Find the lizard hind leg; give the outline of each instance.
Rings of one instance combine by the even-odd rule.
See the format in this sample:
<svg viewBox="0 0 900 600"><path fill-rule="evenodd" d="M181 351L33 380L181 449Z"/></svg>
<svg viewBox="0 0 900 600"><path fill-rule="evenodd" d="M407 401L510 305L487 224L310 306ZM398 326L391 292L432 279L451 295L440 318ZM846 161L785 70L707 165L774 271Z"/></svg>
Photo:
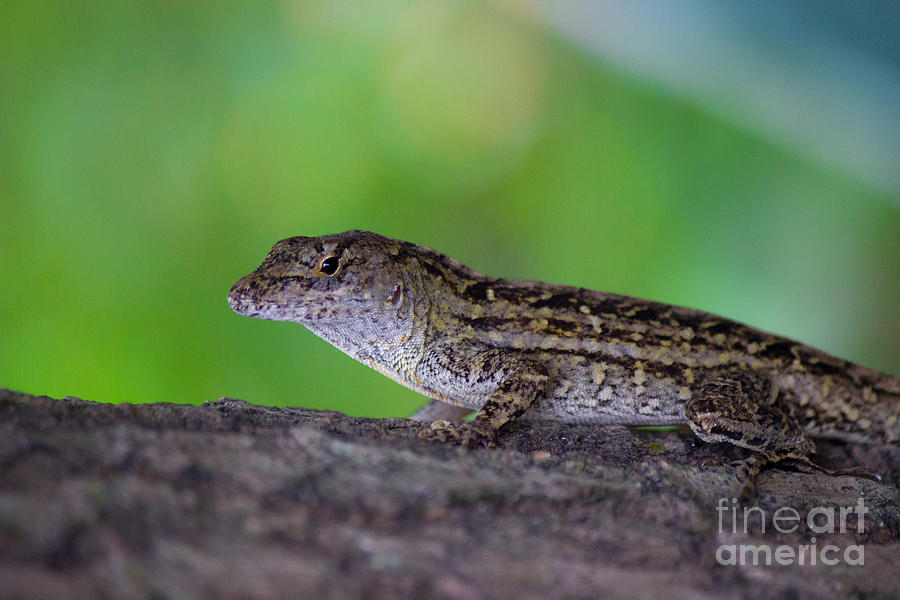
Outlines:
<svg viewBox="0 0 900 600"><path fill-rule="evenodd" d="M737 468L736 477L741 485L739 495L740 501L745 501L754 488L756 479L761 470L769 465L785 461L801 464L811 469L825 471L810 461L809 456L815 452L815 445L796 420L777 402L777 394L768 377L751 371L716 374L705 379L686 406L685 413L689 426L697 437L706 442L726 442L757 452Z"/></svg>

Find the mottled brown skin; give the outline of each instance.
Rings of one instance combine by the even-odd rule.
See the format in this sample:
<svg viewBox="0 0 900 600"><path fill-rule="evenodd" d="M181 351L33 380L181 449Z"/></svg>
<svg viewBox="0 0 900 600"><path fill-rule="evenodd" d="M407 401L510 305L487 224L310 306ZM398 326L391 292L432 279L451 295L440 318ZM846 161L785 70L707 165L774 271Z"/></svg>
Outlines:
<svg viewBox="0 0 900 600"><path fill-rule="evenodd" d="M435 420L425 437L473 446L490 442L504 424L518 417L601 424L656 425L687 424L702 441L730 443L759 452L738 471L745 495L762 465L787 460L821 471L808 458L816 450L810 436L874 443L896 443L900 438L900 379L849 362L791 340L704 312L613 294L553 284L486 277L431 249L360 230L313 238L293 237L277 243L257 270L235 283L228 298L234 311L251 317L299 322L346 353L404 385L436 400L418 412L413 418ZM479 411L470 423L460 421L471 410Z"/></svg>

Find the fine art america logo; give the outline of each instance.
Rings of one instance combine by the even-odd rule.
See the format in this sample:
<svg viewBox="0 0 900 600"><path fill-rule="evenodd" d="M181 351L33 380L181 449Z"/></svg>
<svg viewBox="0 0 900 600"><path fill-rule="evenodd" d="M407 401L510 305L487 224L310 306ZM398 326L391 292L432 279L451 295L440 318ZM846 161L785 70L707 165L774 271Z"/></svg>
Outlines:
<svg viewBox="0 0 900 600"><path fill-rule="evenodd" d="M761 526L760 533L766 534L768 523L772 530L786 534L795 533L804 521L811 535L809 543L796 546L765 544L721 544L716 551L716 559L719 564L728 565L835 565L842 561L849 565L864 565L864 546L853 544L841 548L833 544L817 545L815 535L841 533L854 530L861 534L865 532L864 516L868 511L861 497L855 506L837 507L813 507L804 517L793 507L780 507L770 515L762 508L745 506L739 508L736 499L720 498L716 507L720 534L748 534L751 521Z"/></svg>

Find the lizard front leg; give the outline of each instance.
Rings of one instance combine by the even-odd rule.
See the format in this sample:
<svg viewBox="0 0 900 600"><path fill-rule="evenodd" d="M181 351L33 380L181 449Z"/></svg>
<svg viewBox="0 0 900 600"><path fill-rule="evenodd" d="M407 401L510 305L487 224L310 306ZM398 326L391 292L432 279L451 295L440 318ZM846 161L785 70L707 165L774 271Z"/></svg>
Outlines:
<svg viewBox="0 0 900 600"><path fill-rule="evenodd" d="M474 418L469 423L453 423L443 420L435 421L429 429L422 432L421 437L435 441L456 442L471 448L489 444L496 436L502 426L520 416L545 390L548 379L547 369L540 363L532 360L516 350L492 348L477 342L464 341L453 344L439 344L427 351L417 368L416 374L421 380L440 383L434 391L478 410ZM486 397L484 401L479 408L479 397Z"/></svg>
<svg viewBox="0 0 900 600"><path fill-rule="evenodd" d="M736 475L741 486L739 497L745 501L755 485L756 477L765 465L790 460L804 464L816 470L826 471L811 462L809 456L816 452L814 443L794 418L778 402L777 392L766 375L748 371L718 374L706 378L686 406L685 412L690 428L702 440L708 442L727 442L760 453L749 458L739 466Z"/></svg>

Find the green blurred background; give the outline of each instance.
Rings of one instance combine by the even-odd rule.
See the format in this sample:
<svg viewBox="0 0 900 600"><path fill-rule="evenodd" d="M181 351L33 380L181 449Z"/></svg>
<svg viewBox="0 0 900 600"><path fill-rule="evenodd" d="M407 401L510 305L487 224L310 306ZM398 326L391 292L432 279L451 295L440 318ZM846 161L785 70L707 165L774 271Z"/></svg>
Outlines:
<svg viewBox="0 0 900 600"><path fill-rule="evenodd" d="M255 268L275 241L291 235L317 235L360 228L434 247L487 274L579 285L702 308L781 333L884 371L900 374L900 207L898 191L826 164L705 108L705 104L586 50L527 3L475 3L127 4L3 3L0 35L0 386L33 393L112 402L202 402L226 395L271 405L293 404L372 416L405 415L426 400L348 358L297 325L245 319L230 312L225 296L233 281Z"/></svg>

